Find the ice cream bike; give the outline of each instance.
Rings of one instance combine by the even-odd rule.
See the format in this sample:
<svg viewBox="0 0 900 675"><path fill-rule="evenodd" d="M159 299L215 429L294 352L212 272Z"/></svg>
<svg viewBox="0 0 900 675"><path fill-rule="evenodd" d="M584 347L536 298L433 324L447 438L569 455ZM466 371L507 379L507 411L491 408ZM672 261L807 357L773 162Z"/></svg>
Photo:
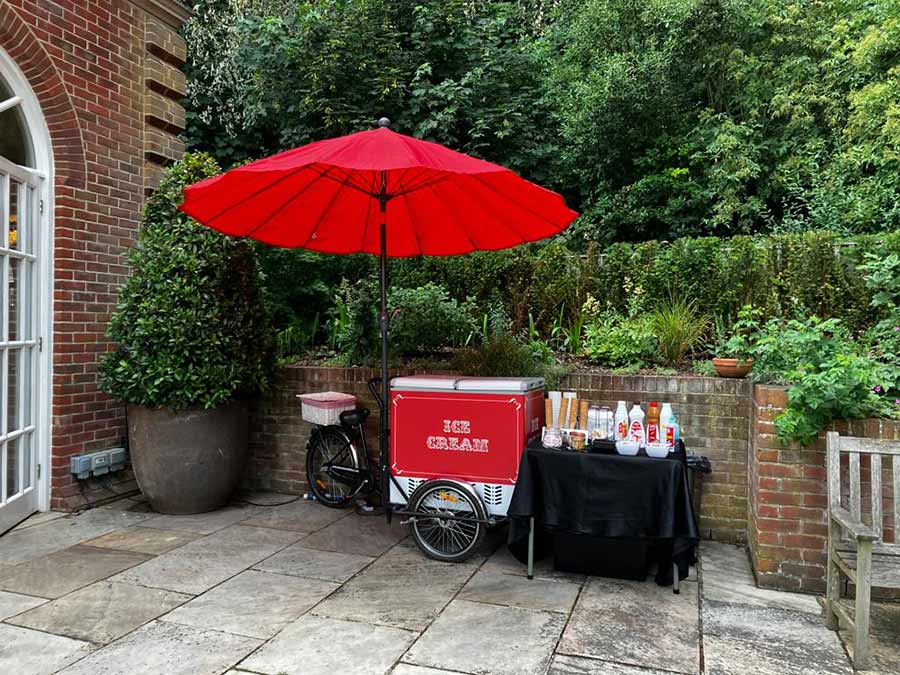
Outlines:
<svg viewBox="0 0 900 675"><path fill-rule="evenodd" d="M428 557L453 563L467 559L478 549L488 527L504 521L516 481L521 454L528 442L541 434L544 401L542 378L489 378L423 375L393 378L390 388L390 454L384 470L369 455L365 435L361 430L370 411L356 408L353 396L342 401L341 394L302 395L305 418L316 423L307 448L307 474L314 497L328 507L343 508L361 493L380 492L389 513L410 525L414 541ZM369 388L380 408L384 405L379 394L378 378L369 382Z"/></svg>

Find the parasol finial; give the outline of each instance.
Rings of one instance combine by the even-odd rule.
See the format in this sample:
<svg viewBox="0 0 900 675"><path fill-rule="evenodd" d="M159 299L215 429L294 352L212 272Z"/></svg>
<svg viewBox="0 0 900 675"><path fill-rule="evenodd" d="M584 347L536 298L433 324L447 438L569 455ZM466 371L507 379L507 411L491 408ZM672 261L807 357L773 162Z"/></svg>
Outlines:
<svg viewBox="0 0 900 675"><path fill-rule="evenodd" d="M379 128L391 128L391 120L386 117L382 117L378 120L377 124Z"/></svg>

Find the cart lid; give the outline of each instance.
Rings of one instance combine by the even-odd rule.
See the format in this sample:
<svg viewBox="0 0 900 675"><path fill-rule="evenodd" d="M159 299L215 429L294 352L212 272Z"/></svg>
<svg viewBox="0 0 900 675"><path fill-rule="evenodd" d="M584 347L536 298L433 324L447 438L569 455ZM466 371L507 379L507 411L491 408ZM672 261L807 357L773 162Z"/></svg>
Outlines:
<svg viewBox="0 0 900 675"><path fill-rule="evenodd" d="M457 391L466 392L488 392L511 393L520 393L542 388L544 384L543 378L535 377L522 378L490 377L479 378L475 377L462 377L457 380L456 385Z"/></svg>
<svg viewBox="0 0 900 675"><path fill-rule="evenodd" d="M416 390L414 391L428 390L453 391L459 376L443 375L417 375L415 376L396 377L391 380L391 390L401 391Z"/></svg>

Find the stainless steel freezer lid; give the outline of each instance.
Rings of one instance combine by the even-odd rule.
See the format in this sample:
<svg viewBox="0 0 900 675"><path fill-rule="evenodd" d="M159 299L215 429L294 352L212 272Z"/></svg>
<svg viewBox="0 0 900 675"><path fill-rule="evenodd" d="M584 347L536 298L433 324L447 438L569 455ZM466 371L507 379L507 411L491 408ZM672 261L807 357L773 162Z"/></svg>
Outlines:
<svg viewBox="0 0 900 675"><path fill-rule="evenodd" d="M412 390L419 391L423 390L442 391L451 391L455 389L456 382L459 378L458 376L444 375L418 375L414 376L396 377L391 380L391 389L397 391L405 391Z"/></svg>
<svg viewBox="0 0 900 675"><path fill-rule="evenodd" d="M494 377L460 377L456 383L456 390L463 392L491 392L521 394L521 393L543 388L544 384L543 378L534 377L524 378Z"/></svg>

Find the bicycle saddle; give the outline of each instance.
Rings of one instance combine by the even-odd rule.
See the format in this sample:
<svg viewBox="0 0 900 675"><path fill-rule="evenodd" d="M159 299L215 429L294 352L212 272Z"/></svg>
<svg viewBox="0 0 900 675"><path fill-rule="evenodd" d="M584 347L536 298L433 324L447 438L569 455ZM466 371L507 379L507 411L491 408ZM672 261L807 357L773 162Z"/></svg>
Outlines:
<svg viewBox="0 0 900 675"><path fill-rule="evenodd" d="M339 416L341 424L347 427L353 427L362 426L367 418L370 414L369 410L365 408L357 408L357 409L341 412Z"/></svg>

